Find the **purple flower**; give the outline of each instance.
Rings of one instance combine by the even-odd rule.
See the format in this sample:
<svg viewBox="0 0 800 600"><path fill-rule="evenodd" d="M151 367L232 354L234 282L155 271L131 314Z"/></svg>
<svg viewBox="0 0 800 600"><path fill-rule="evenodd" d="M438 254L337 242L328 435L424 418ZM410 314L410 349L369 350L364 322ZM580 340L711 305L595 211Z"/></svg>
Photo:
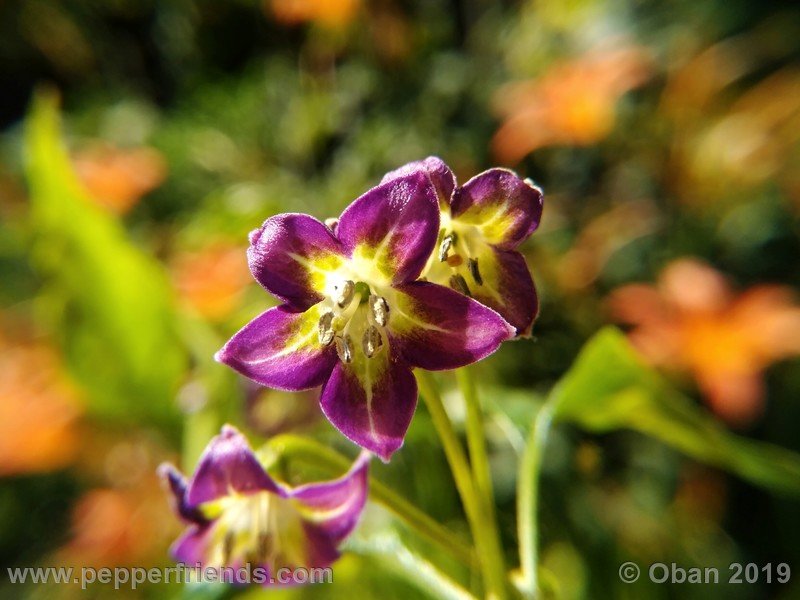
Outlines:
<svg viewBox="0 0 800 600"><path fill-rule="evenodd" d="M320 404L325 415L346 437L386 460L401 446L416 406L417 390L412 367L435 370L456 368L483 359L514 334L513 328L496 312L467 297L433 283L416 281L434 249L439 231L438 195L427 175L420 171L397 177L368 191L346 208L333 229L305 214L282 214L269 219L251 235L248 257L252 273L259 283L285 303L263 313L234 335L217 355L217 359L264 386L289 390L300 390L322 385Z"/></svg>
<svg viewBox="0 0 800 600"><path fill-rule="evenodd" d="M192 478L188 481L170 463L159 467L159 474L169 484L176 512L190 526L172 546L171 553L176 560L194 568L195 564L220 569L228 567L236 571L249 566L252 574L257 566L263 569L266 578L287 579L291 570L329 567L339 556L338 546L355 528L367 498L369 452L363 452L346 474L339 479L291 488L272 479L263 468L243 435L232 426L226 425L207 447Z"/></svg>
<svg viewBox="0 0 800 600"><path fill-rule="evenodd" d="M431 157L410 163L386 175L383 183L421 171L428 174L437 192L441 211L441 230L437 243L437 251L431 257L421 276L429 281L449 286L472 297L497 311L516 328L518 335L529 335L538 310L538 300L533 281L523 256L515 249L538 228L542 212L543 192L529 180L523 180L510 170L495 168L484 171L458 188L452 170L438 157Z"/></svg>

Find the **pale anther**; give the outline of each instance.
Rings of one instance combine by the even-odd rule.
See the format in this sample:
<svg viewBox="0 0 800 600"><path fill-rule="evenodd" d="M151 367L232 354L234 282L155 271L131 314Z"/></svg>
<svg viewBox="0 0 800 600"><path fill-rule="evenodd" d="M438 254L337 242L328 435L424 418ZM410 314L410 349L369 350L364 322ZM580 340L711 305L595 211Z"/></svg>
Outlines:
<svg viewBox="0 0 800 600"><path fill-rule="evenodd" d="M440 262L443 262L447 260L449 252L452 246L454 239L452 235L445 236L440 245L439 250L438 257Z"/></svg>
<svg viewBox="0 0 800 600"><path fill-rule="evenodd" d="M336 337L335 340L337 354L340 360L345 363L349 363L352 362L352 342L349 335L345 335L344 337Z"/></svg>
<svg viewBox="0 0 800 600"><path fill-rule="evenodd" d="M343 308L350 304L353 298L355 290L355 285L353 281L347 280L340 285L342 286L337 286L337 291L338 293L334 300L339 307Z"/></svg>
<svg viewBox="0 0 800 600"><path fill-rule="evenodd" d="M329 311L322 315L319 321L318 328L318 335L320 344L327 346L333 342L335 334L333 326L333 320L335 316L333 312Z"/></svg>
<svg viewBox="0 0 800 600"><path fill-rule="evenodd" d="M379 326L386 326L389 315L389 307L387 301L382 297L371 295L369 298L369 303L372 314L375 321Z"/></svg>
<svg viewBox="0 0 800 600"><path fill-rule="evenodd" d="M370 325L364 333L362 340L363 351L367 358L371 358L381 347L383 343L380 333L377 327Z"/></svg>

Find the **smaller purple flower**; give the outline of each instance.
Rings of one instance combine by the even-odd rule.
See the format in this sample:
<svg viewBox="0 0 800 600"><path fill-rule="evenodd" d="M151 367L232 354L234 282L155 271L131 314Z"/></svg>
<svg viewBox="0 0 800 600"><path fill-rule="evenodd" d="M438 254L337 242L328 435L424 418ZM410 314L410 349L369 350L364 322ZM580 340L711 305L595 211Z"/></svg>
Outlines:
<svg viewBox="0 0 800 600"><path fill-rule="evenodd" d="M452 170L438 157L430 157L411 163L385 175L383 183L421 171L427 173L437 193L441 214L441 227L436 251L430 258L420 277L432 282L449 286L495 310L514 326L519 336L528 336L538 312L538 299L532 278L524 258L516 249L539 226L543 204L543 192L528 179L524 180L508 169L495 168L484 171L458 187Z"/></svg>
<svg viewBox="0 0 800 600"><path fill-rule="evenodd" d="M292 570L329 567L339 556L338 546L355 529L367 498L369 452L363 452L344 476L335 480L304 485L293 488L272 479L262 466L243 435L232 426L226 425L207 447L192 477L189 481L171 464L162 464L158 473L169 485L176 513L190 526L172 546L171 553L176 560L192 567L198 563L204 567L240 569L249 567L252 573L256 566L264 570L266 584L273 578L284 581Z"/></svg>
<svg viewBox="0 0 800 600"><path fill-rule="evenodd" d="M412 368L435 370L454 369L483 359L514 335L514 330L497 312L444 286L416 280L435 248L439 229L438 193L427 174L417 171L380 185L362 195L347 207L335 224L326 225L306 214L282 214L267 219L261 228L251 233L248 258L255 280L285 303L261 314L236 333L217 354L217 359L264 386L295 391L322 386L320 406L327 418L343 435L387 461L402 444L416 407L417 387Z"/></svg>

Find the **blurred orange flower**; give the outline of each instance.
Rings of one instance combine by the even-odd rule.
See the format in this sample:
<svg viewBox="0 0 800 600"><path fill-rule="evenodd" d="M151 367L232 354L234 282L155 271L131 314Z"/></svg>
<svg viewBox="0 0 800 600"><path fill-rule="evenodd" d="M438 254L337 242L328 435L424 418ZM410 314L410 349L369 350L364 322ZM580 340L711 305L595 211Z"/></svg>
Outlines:
<svg viewBox="0 0 800 600"><path fill-rule="evenodd" d="M130 149L120 149L104 143L97 143L76 154L73 161L77 174L92 198L115 213L124 214L133 208L144 195L157 187L164 181L167 171L166 161L160 153L152 148L145 147Z"/></svg>
<svg viewBox="0 0 800 600"><path fill-rule="evenodd" d="M227 316L235 309L252 278L247 264L245 248L216 244L195 252L188 252L178 255L173 263L173 279L181 299L204 317L213 320L221 319Z"/></svg>
<svg viewBox="0 0 800 600"><path fill-rule="evenodd" d="M0 477L31 472L45 472L63 467L74 458L78 439L76 421L81 412L77 393L63 374L58 357L52 349L42 344L14 344L0 337Z"/></svg>
<svg viewBox="0 0 800 600"><path fill-rule="evenodd" d="M700 206L725 198L751 199L755 187L778 183L792 196L797 197L796 168L800 147L800 71L795 67L782 68L738 92L734 86L764 66L764 57L759 54L765 40L755 33L740 35L721 41L691 57L671 73L661 100L660 112L672 122L672 172L668 179L675 194L685 202Z"/></svg>
<svg viewBox="0 0 800 600"><path fill-rule="evenodd" d="M614 319L634 326L630 336L631 340L647 358L655 364L687 371L693 375L714 411L734 426L747 424L759 415L763 407L764 393L762 373L771 364L780 359L800 354L800 307L795 303L790 289L776 286L758 286L736 295L723 275L708 266L692 259L682 259L668 265L661 274L657 287L641 284L627 285L613 292L609 298L609 305Z"/></svg>
<svg viewBox="0 0 800 600"><path fill-rule="evenodd" d="M343 27L353 20L361 5L361 0L266 0L266 5L276 20L282 23L291 25L311 21L317 22L334 28Z"/></svg>
<svg viewBox="0 0 800 600"><path fill-rule="evenodd" d="M514 164L529 153L539 148L552 145L590 145L607 136L614 127L616 102L622 95L644 83L651 76L651 63L643 48L635 46L622 46L613 48L595 50L571 61L555 65L537 79L510 83L499 89L494 98L496 112L506 119L493 138L492 147L495 155L501 162Z"/></svg>

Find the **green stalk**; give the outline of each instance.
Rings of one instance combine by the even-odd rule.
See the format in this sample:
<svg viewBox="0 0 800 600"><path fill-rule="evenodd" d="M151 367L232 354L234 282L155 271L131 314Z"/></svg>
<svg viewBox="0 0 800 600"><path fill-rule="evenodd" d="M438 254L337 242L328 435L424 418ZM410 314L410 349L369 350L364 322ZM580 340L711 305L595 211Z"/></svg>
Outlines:
<svg viewBox="0 0 800 600"><path fill-rule="evenodd" d="M540 409L535 417L519 467L517 501L517 515L521 577L519 584L520 591L528 598L535 598L538 592L538 505L539 483L542 459L553 416L552 406L546 402Z"/></svg>
<svg viewBox="0 0 800 600"><path fill-rule="evenodd" d="M384 507L419 536L436 545L462 563L471 568L475 566L476 562L474 551L466 542L383 484L370 477L370 498ZM332 475L347 471L351 465L351 461L339 453L316 441L290 434L283 434L270 439L265 446L279 458L299 459L315 466L329 469Z"/></svg>
<svg viewBox="0 0 800 600"><path fill-rule="evenodd" d="M482 410L472 370L468 366L455 371L457 381L466 405L466 433L473 478L485 520L487 535L493 537L493 543L498 549L502 548L496 514L491 473L487 450ZM505 567L501 550L498 556L499 567L505 573Z"/></svg>
<svg viewBox="0 0 800 600"><path fill-rule="evenodd" d="M499 541L492 533L491 528L488 524L488 516L483 509L483 505L478 494L466 456L456 433L446 412L432 376L422 369L415 372L420 390L440 439L465 510L475 544L488 598L500 600L507 597L505 585L505 573Z"/></svg>

